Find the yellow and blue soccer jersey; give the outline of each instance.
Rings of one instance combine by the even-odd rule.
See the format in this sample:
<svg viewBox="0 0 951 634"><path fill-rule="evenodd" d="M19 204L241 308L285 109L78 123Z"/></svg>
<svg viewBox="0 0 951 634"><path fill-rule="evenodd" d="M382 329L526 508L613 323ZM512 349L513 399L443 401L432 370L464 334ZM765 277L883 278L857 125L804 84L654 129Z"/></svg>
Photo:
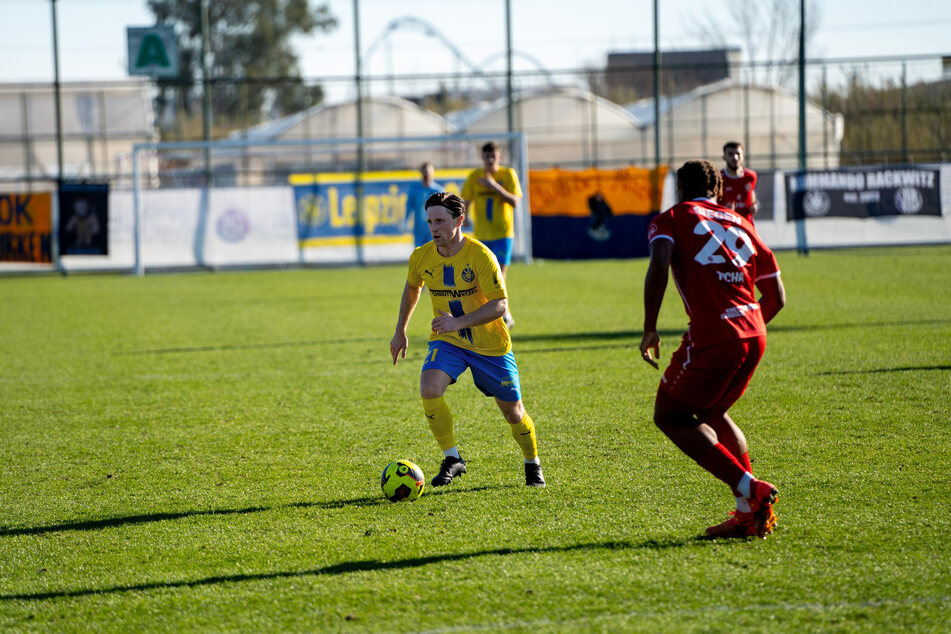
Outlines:
<svg viewBox="0 0 951 634"><path fill-rule="evenodd" d="M488 241L514 237L514 208L503 200L494 190L479 184L478 180L485 176L485 169L479 168L471 172L463 185L462 198L471 202L470 211L475 236L478 240ZM519 180L515 170L509 167L499 167L493 178L507 191L520 197L523 195Z"/></svg>
<svg viewBox="0 0 951 634"><path fill-rule="evenodd" d="M473 312L490 300L507 298L506 289L497 260L490 250L480 242L471 238L466 238L466 242L458 253L448 258L440 255L432 241L414 250L410 258L407 278L409 285L418 288L424 284L428 287L433 307L433 316L437 318L443 312L458 316ZM507 354L511 349L511 337L501 318L476 327L463 329L452 333L432 334L431 341L443 341L487 356L499 356Z"/></svg>

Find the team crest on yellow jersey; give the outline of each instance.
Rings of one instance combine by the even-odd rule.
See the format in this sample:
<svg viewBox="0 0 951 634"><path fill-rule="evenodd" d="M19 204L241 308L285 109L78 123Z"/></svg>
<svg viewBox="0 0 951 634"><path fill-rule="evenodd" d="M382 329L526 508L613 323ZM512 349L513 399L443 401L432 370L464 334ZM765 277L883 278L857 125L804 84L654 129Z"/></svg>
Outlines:
<svg viewBox="0 0 951 634"><path fill-rule="evenodd" d="M472 268L467 264L465 269L462 271L461 276L463 280L467 283L471 283L475 278L475 274Z"/></svg>

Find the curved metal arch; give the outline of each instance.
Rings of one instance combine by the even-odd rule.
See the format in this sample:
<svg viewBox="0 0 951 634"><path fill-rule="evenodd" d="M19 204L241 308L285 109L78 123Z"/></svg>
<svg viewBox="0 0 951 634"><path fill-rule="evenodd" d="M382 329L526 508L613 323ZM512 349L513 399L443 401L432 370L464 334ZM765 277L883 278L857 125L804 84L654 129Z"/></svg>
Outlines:
<svg viewBox="0 0 951 634"><path fill-rule="evenodd" d="M493 88L497 88L496 84L447 37L432 24L420 18L413 16L404 16L390 21L383 30L367 48L364 54L364 60L367 62L392 32L404 27L413 27L422 31L425 36L435 38L451 51L455 57L471 70L473 74L483 79Z"/></svg>
<svg viewBox="0 0 951 634"><path fill-rule="evenodd" d="M535 57L525 52L513 48L512 52L513 57L518 57L529 62L545 75L549 86L554 85L554 77L550 70L539 60ZM480 65L482 67L486 67L497 60L505 56L505 51L497 51L484 59Z"/></svg>

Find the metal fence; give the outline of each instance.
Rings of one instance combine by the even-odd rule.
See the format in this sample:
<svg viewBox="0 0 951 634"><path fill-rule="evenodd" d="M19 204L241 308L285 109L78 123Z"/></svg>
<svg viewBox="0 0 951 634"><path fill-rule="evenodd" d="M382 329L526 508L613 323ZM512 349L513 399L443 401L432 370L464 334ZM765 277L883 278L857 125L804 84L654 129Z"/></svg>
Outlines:
<svg viewBox="0 0 951 634"><path fill-rule="evenodd" d="M652 166L657 159L671 165L696 156L719 161L723 142L737 139L746 145L748 166L761 169L794 168L798 156L799 96L794 88L795 63L684 62L662 54L657 107L644 85L653 84L653 69L642 65L561 70L535 69L506 73L478 72L365 76L359 85L352 76L248 79L213 76L207 84L212 99L212 139L240 138L268 141L368 136L392 137L437 134L489 134L513 131L526 134L531 167ZM951 83L941 57L916 57L812 60L807 66L806 164L811 167L948 161L951 156ZM200 141L204 138L201 82L136 82L106 85L64 84L64 121L64 178L108 181L118 188L131 187L131 145L145 142ZM43 187L57 175L52 85L19 85L0 88L0 182L6 187ZM153 168L158 173L192 174L189 185L207 184L210 175L200 163L173 156ZM403 111L431 120L432 129L412 128L409 116L393 116L393 109L374 107L382 102L403 104ZM359 117L340 108L329 122L330 105L349 102ZM230 183L254 183L237 173ZM509 81L515 94L511 106L506 98ZM342 158L337 170L357 168ZM130 119L145 125L118 125ZM182 186L168 178L167 186Z"/></svg>

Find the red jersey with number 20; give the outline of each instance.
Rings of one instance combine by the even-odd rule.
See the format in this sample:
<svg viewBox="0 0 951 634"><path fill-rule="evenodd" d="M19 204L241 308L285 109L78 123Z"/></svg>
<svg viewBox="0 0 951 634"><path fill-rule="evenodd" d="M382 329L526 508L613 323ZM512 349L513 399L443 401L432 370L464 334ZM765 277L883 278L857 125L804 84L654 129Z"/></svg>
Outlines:
<svg viewBox="0 0 951 634"><path fill-rule="evenodd" d="M670 240L674 246L671 264L672 274L690 320L686 337L697 347L765 335L766 328L756 296L755 283L762 279L778 276L780 272L774 255L757 234L753 224L742 216L706 198L675 205L654 218L648 229L648 241Z"/></svg>

